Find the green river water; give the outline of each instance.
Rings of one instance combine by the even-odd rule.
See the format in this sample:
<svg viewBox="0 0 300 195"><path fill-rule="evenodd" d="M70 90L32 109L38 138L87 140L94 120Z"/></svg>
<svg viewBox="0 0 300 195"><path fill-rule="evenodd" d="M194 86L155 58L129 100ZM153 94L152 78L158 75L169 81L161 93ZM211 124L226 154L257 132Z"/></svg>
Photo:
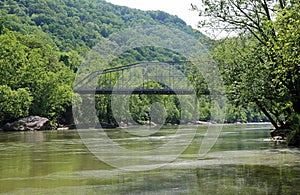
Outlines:
<svg viewBox="0 0 300 195"><path fill-rule="evenodd" d="M149 170L139 171L137 166L135 171L126 171L113 167L97 158L85 145L77 130L59 131L11 132L0 132L0 193L9 194L231 194L300 194L300 150L271 142L264 142L263 139L268 137L271 126L267 124L241 124L237 125L224 125L221 133L216 143L203 159L194 158L199 150L199 146L206 131L206 126L192 127L197 129L197 133L189 147L175 160L156 169L151 169L151 162ZM151 136L137 137L129 137L117 129L106 130L112 140L124 147L134 150L146 150L156 145L162 145L169 141L172 137L165 136L174 134L174 127L164 128L162 135L158 133ZM95 142L100 149L105 142ZM128 159L124 158L125 164ZM120 161L124 157L120 156Z"/></svg>

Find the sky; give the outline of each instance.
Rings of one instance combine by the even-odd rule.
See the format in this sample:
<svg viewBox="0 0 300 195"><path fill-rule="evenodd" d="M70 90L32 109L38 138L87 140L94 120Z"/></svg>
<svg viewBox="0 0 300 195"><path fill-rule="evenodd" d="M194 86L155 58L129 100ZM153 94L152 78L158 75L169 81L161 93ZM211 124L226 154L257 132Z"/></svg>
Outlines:
<svg viewBox="0 0 300 195"><path fill-rule="evenodd" d="M200 1L201 0L105 0L108 2L118 5L126 6L143 10L160 10L168 13L173 15L177 15L180 18L184 20L187 24L192 26L193 28L197 29L197 24L200 19L197 12L195 11L191 11L191 3L199 5Z"/></svg>

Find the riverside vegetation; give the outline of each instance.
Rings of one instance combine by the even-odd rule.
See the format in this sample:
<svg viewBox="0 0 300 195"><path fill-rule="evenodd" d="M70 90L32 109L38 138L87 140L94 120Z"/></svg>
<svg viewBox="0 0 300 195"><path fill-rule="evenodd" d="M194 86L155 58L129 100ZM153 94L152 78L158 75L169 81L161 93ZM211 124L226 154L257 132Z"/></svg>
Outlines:
<svg viewBox="0 0 300 195"><path fill-rule="evenodd" d="M73 123L72 118L72 87L77 69L84 60L84 56L100 41L114 33L130 27L145 25L162 25L181 30L193 36L207 46L222 72L227 89L228 100L226 122L249 121L271 121L275 129L284 129L284 136L288 136L288 143L292 145L299 145L299 127L300 121L299 112L299 42L299 1L280 1L271 5L257 1L249 3L242 3L238 1L205 1L205 12L199 13L210 17L221 23L227 22L239 32L238 36L215 41L194 30L179 18L160 11L142 11L114 5L100 0L44 0L40 1L18 0L5 0L0 3L0 125L30 115L37 115L49 118L53 125ZM176 124L180 118L180 107L175 96L167 96L133 95L131 99L132 115L137 122L144 123L149 120L149 106L154 102L165 102L167 112L166 122ZM159 48L148 47L134 49L127 52L125 57L115 60L112 66L118 66L139 61L171 61L186 60L181 56L171 51ZM97 95L97 108L100 122L114 123L109 103L110 96ZM199 120L210 120L210 97L199 97ZM201 90L207 86L197 86L203 79L200 75L193 75L195 88ZM245 12L242 10L254 10Z"/></svg>

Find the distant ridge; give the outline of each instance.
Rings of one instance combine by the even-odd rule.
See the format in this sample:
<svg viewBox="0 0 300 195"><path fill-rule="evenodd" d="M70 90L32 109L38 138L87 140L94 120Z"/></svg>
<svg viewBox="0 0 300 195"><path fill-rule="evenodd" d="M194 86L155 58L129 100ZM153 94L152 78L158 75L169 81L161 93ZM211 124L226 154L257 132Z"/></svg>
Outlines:
<svg viewBox="0 0 300 195"><path fill-rule="evenodd" d="M103 0L41 0L37 1L27 0L18 0L14 1L8 0L4 0L0 2L1 11L0 12L1 22L6 28L26 34L34 33L36 35L44 36L42 32L48 34L61 51L69 51L74 49L79 51L85 48L91 48L104 37L108 37L112 33L126 28L143 25L156 25L158 24L181 30L189 34L200 37L204 35L196 31L189 26L181 19L177 17L161 11L143 11L122 6L118 6Z"/></svg>

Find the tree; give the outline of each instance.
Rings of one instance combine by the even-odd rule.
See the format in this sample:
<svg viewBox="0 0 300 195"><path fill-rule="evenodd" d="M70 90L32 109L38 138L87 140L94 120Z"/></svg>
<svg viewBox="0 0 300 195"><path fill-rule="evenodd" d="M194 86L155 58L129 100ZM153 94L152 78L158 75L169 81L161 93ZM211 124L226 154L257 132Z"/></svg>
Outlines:
<svg viewBox="0 0 300 195"><path fill-rule="evenodd" d="M228 38L218 41L217 45L213 53L216 60L219 64L223 73L228 89L228 97L239 105L245 105L253 103L268 117L276 129L288 129L286 132L278 131L281 135L286 136L287 134L295 136L291 140L299 139L300 113L300 94L299 41L299 37L300 8L299 1L289 1L281 0L277 1L257 0L250 1L234 0L220 0L216 1L208 0L203 0L203 9L193 8L199 10L200 16L210 18L199 23L203 26L209 26L215 28L221 28L227 31L235 31L237 36L233 38ZM300 145L300 142L291 141L291 143Z"/></svg>
<svg viewBox="0 0 300 195"><path fill-rule="evenodd" d="M4 34L0 35L0 85L3 87L0 95L1 103L1 113L0 122L9 120L13 120L19 117L29 115L38 115L47 117L52 120L57 120L71 104L72 96L72 85L74 76L72 71L63 63L59 61L60 53L52 46L37 37L26 35L11 31L8 31Z"/></svg>
<svg viewBox="0 0 300 195"><path fill-rule="evenodd" d="M12 90L9 86L5 85L0 85L0 125L5 122L29 115L28 114L30 106L32 101L32 97L28 89L22 88L17 89L19 90Z"/></svg>

